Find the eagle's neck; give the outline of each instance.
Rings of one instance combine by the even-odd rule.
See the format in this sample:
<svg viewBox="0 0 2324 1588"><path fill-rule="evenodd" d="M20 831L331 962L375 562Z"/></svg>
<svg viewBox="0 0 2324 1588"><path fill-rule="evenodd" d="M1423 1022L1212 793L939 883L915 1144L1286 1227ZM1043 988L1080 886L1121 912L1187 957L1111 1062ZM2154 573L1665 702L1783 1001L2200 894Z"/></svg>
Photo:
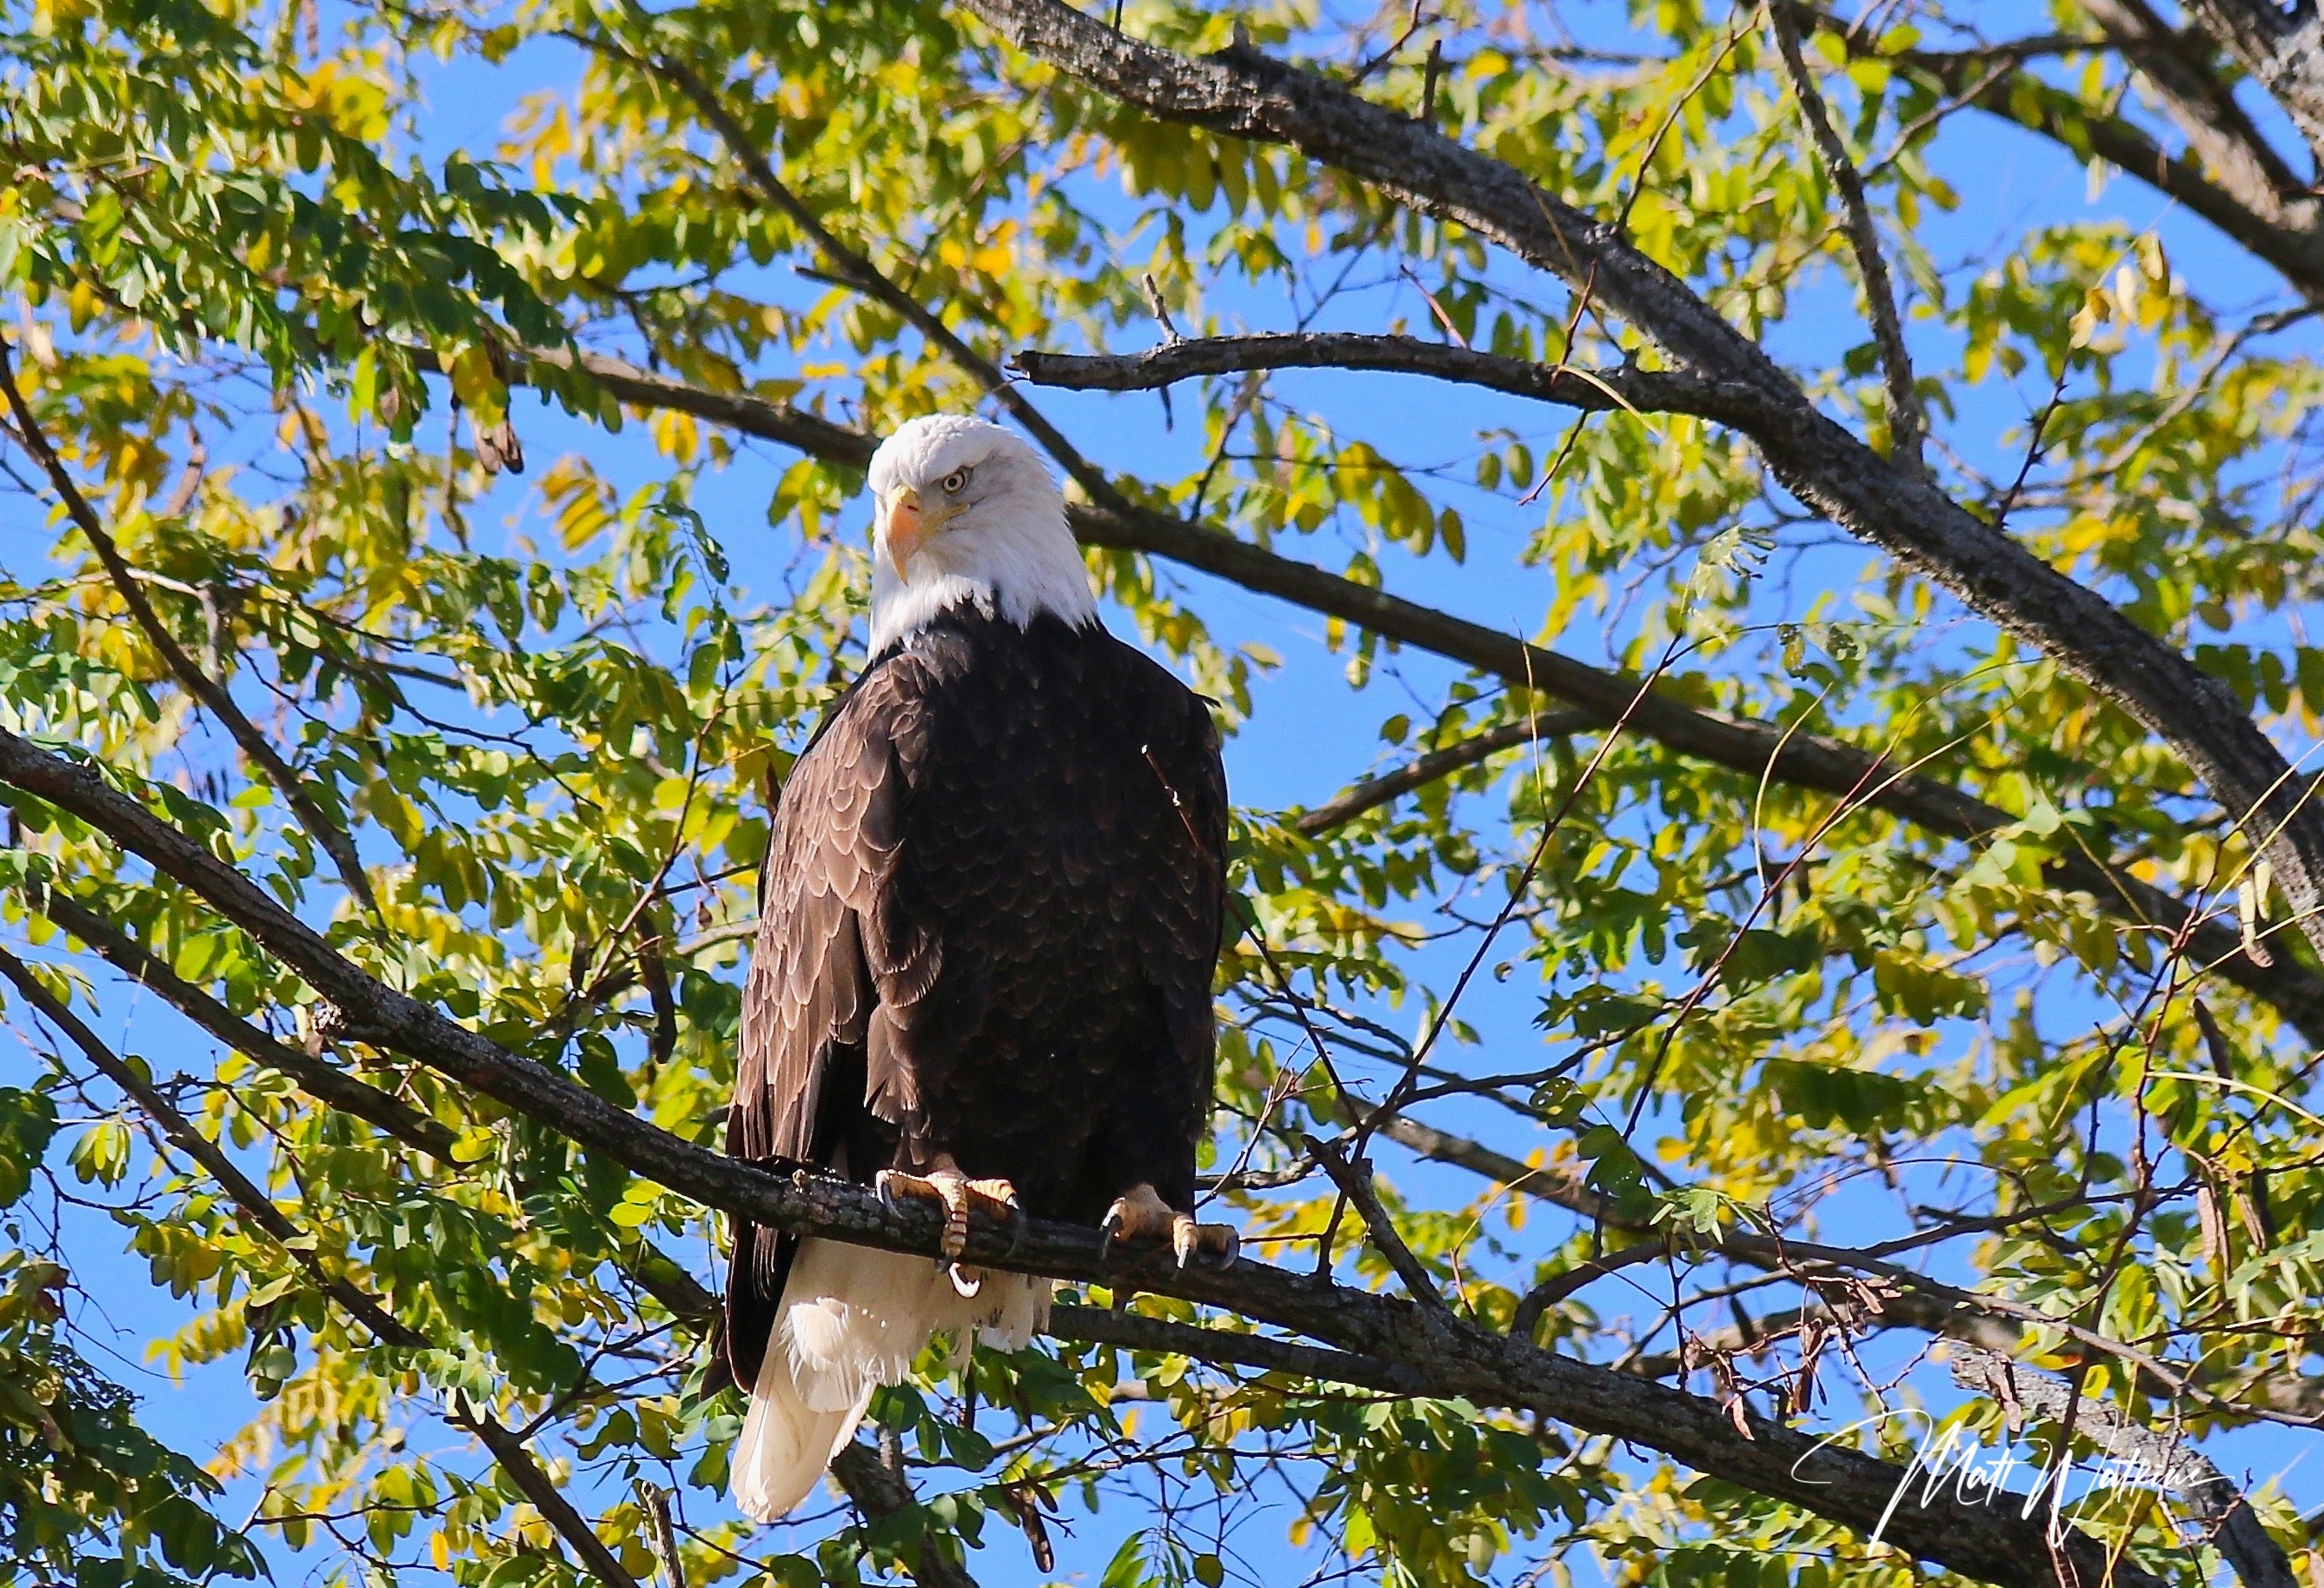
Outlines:
<svg viewBox="0 0 2324 1588"><path fill-rule="evenodd" d="M1025 629L1045 613L1077 629L1097 623L1097 605L1080 552L1065 521L1062 501L959 534L957 540L942 534L915 559L911 582L898 579L884 556L874 559L869 654L875 656L909 639L946 612L974 613Z"/></svg>

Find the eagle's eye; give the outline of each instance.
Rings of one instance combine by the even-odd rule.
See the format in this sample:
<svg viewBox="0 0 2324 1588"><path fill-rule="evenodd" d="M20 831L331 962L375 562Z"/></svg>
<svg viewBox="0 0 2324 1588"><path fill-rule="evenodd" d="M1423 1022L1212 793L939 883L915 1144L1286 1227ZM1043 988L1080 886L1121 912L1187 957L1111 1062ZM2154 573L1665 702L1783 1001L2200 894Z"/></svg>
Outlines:
<svg viewBox="0 0 2324 1588"><path fill-rule="evenodd" d="M970 471L964 468L956 470L944 477L940 483L940 489L947 494L957 494L966 487L970 475Z"/></svg>

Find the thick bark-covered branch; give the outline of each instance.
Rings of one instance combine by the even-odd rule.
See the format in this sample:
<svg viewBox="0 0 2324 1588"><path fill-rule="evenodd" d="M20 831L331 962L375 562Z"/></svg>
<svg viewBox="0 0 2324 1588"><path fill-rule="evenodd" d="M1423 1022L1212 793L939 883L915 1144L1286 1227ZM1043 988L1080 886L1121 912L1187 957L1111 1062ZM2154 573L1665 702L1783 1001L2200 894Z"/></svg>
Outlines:
<svg viewBox="0 0 2324 1588"><path fill-rule="evenodd" d="M2324 166L2324 21L2313 0L2298 0L2288 9L2277 0L2183 0L2184 8L2194 23L2231 52L2282 106L2320 163Z"/></svg>
<svg viewBox="0 0 2324 1588"><path fill-rule="evenodd" d="M1136 1285L1218 1307L1413 1371L1427 1394L1529 1411L1664 1452L1682 1463L1869 1533L1907 1475L1897 1466L1769 1421L1748 1420L1748 1437L1721 1406L1679 1390L1545 1353L1446 1314L1240 1259L1220 1269L1177 1269L1156 1253L1123 1265L1095 1230L1038 1221L1021 1235L980 1216L972 1228L967 1261L1092 1283ZM414 1059L655 1182L726 1212L773 1228L931 1256L939 1249L941 1214L918 1202L890 1208L872 1189L798 1169L782 1175L694 1147L378 981L348 961L249 878L79 764L0 731L0 782L73 816L199 896L336 1004L369 1041ZM2038 1523L1950 1496L1899 1507L1883 1535L1899 1547L1970 1576L2006 1585L2055 1583ZM2106 1566L2103 1546L2075 1532L2061 1546L2070 1570L2089 1582ZM2156 1579L2116 1568L2116 1581L2149 1584Z"/></svg>
<svg viewBox="0 0 2324 1588"><path fill-rule="evenodd" d="M1759 346L1737 330L1678 277L1636 249L1618 228L1573 208L1510 166L1361 97L1342 85L1239 46L1194 60L1129 38L1055 0L970 0L971 9L1019 48L1126 102L1167 118L1256 141L1287 144L1424 212L1490 239L1637 328L1676 366L1703 379L1748 388L1755 411L1738 421L1785 487L1812 509L1941 585L1999 629L2040 650L2171 746L2271 859L2308 940L2324 951L2324 812L2305 806L2285 759L2218 683L2114 606L1975 516L1925 479L1898 469L1819 409Z"/></svg>
<svg viewBox="0 0 2324 1588"><path fill-rule="evenodd" d="M1895 1279L1902 1288L1880 1300L1877 1326L1903 1326L1991 1349L2015 1348L2026 1335L2030 1321L2019 1309L1999 1310L1980 1298L1842 1249L1808 1245L1741 1229L1729 1229L1706 1251L1744 1266L1799 1279L1858 1271ZM1584 1164L1569 1162L1536 1168L1480 1142L1400 1115L1388 1122L1380 1132L1421 1157L1452 1166L1555 1205L1606 1228L1665 1239L1665 1227L1627 1219L1614 1202L1586 1186ZM2324 1377L2280 1371L2238 1378L2192 1375L2215 1412L2233 1405L2273 1421L2324 1424ZM1660 1377L1682 1371L1676 1357L1640 1358L1629 1370ZM2179 1392L2174 1384L2141 1371L2142 1389L2165 1401ZM1698 1337L1713 1349L1738 1349L1748 1340L1713 1333ZM1361 1122L1363 1111L1351 1106L1343 1116L1351 1125ZM1557 1276L1547 1282L1551 1296L1561 1295ZM1831 1316L1820 1303L1808 1310Z"/></svg>
<svg viewBox="0 0 2324 1588"><path fill-rule="evenodd" d="M2184 1497L2202 1519L2214 1542L2246 1588L2297 1588L2288 1556L2263 1526L2246 1500L2214 1463L2186 1444L2175 1430L2151 1429L2131 1422L2109 1407L2092 1402L2063 1378L2022 1366L2001 1353L1970 1348L1955 1356L1950 1372L1955 1383L1997 1399L2007 1408L2026 1408L2089 1441L2138 1481L2154 1482Z"/></svg>
<svg viewBox="0 0 2324 1588"><path fill-rule="evenodd" d="M122 929L60 889L36 882L26 888L26 904L231 1049L289 1076L312 1097L340 1112L363 1120L405 1145L443 1161L453 1161L456 1133L449 1127L333 1064L285 1045L184 979ZM697 1330L708 1327L716 1311L716 1300L686 1269L651 1242L632 1233L621 1253L622 1269L675 1316Z"/></svg>
<svg viewBox="0 0 2324 1588"><path fill-rule="evenodd" d="M2283 206L2293 201L2306 187L2235 98L2232 83L2219 71L2217 53L2203 35L2175 30L2144 0L2081 0L2082 7L2148 86L2214 179L2247 207L2281 222Z"/></svg>
<svg viewBox="0 0 2324 1588"><path fill-rule="evenodd" d="M866 1440L855 1440L835 1454L829 1471L868 1520L877 1525L917 1509L919 1502L904 1473L887 1465L877 1448ZM907 1569L919 1588L978 1588L973 1577L943 1551L932 1531L924 1531Z"/></svg>
<svg viewBox="0 0 2324 1588"><path fill-rule="evenodd" d="M1068 389L1120 392L1159 388L1187 379L1282 368L1353 369L1418 374L1590 411L1675 412L1733 423L1753 411L1753 392L1747 387L1699 379L1685 373L1614 366L1600 368L1545 365L1406 336L1301 332L1183 338L1133 355L1069 355L1027 348L1012 355L1010 365L1035 383Z"/></svg>

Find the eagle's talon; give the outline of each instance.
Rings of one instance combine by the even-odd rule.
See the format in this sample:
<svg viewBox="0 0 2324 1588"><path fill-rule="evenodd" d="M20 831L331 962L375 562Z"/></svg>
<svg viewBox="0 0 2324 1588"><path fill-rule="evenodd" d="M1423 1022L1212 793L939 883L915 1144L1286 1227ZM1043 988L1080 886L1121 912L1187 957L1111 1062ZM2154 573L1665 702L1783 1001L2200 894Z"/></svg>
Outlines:
<svg viewBox="0 0 2324 1588"><path fill-rule="evenodd" d="M970 1180L947 1152L935 1154L925 1175L888 1169L876 1176L875 1186L884 1203L893 1209L898 1194L938 1201L945 1210L945 1223L940 1243L939 1271L945 1270L964 1255L969 1238L972 1208L981 1205L993 1217L1020 1223L1026 1217L1010 1183L1004 1179Z"/></svg>
<svg viewBox="0 0 2324 1588"><path fill-rule="evenodd" d="M1231 1264L1239 1254L1240 1236L1231 1224L1198 1224L1191 1215L1180 1214L1174 1217L1172 1227L1172 1245L1178 1269L1183 1271L1199 1260L1206 1266L1222 1269Z"/></svg>

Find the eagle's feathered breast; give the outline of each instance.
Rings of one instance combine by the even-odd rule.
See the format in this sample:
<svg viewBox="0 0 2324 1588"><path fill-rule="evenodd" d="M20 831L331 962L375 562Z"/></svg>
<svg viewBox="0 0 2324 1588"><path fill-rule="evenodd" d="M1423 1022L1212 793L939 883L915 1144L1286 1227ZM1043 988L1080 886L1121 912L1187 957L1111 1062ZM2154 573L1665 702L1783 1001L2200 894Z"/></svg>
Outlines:
<svg viewBox="0 0 2324 1588"><path fill-rule="evenodd" d="M1029 1214L1093 1223L1125 1189L1150 1182L1174 1207L1191 1206L1195 1144L1208 1126L1214 1042L1210 986L1222 935L1227 806L1216 734L1201 697L1102 627L1041 616L1024 628L970 611L947 613L866 669L797 765L779 801L762 886L762 916L746 988L729 1151L843 1168L856 1179L948 1151L968 1175L1010 1179ZM788 1243L747 1225L738 1234L725 1339L735 1378L752 1384L780 1292Z"/></svg>

